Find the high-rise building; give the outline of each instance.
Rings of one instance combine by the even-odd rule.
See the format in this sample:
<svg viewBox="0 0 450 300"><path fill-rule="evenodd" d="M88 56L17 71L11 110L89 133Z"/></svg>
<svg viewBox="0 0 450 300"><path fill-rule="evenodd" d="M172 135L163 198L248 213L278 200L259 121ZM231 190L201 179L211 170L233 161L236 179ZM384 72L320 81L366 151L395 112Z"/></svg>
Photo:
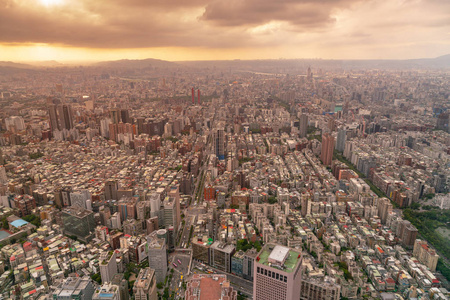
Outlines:
<svg viewBox="0 0 450 300"><path fill-rule="evenodd" d="M109 128L109 124L111 124L111 119L107 118L105 118L100 120L100 133L102 137L109 138L110 136Z"/></svg>
<svg viewBox="0 0 450 300"><path fill-rule="evenodd" d="M148 257L149 267L155 271L156 282L164 282L167 272L168 265L167 256L167 252L166 243L164 239L160 239L155 235L147 237Z"/></svg>
<svg viewBox="0 0 450 300"><path fill-rule="evenodd" d="M202 238L200 238L196 236L194 237L193 237L191 242L192 248L192 256L194 260L200 261L206 264L210 264L210 249L212 242L212 238L210 242L207 238L204 242Z"/></svg>
<svg viewBox="0 0 450 300"><path fill-rule="evenodd" d="M64 208L62 211L62 217L63 221L64 231L66 235L74 235L80 240L85 242L89 242L95 235L95 228L94 213L91 211L76 207L72 207L68 208Z"/></svg>
<svg viewBox="0 0 450 300"><path fill-rule="evenodd" d="M434 249L431 249L428 245L426 241L423 241L419 239L416 239L414 244L413 255L415 257L423 264L428 267L433 273L436 269L437 264L439 257Z"/></svg>
<svg viewBox="0 0 450 300"><path fill-rule="evenodd" d="M102 285L98 287L96 291L93 295L92 300L122 300L120 297L120 293L119 286L111 284L112 283L103 283Z"/></svg>
<svg viewBox="0 0 450 300"><path fill-rule="evenodd" d="M100 255L100 259L99 265L101 277L103 283L109 283L117 272L118 270L117 268L116 255L115 251L105 251Z"/></svg>
<svg viewBox="0 0 450 300"><path fill-rule="evenodd" d="M333 282L327 277L321 280L313 278L302 279L301 284L301 295L300 300L307 300L311 299L318 300L340 300L340 292L341 288L340 285Z"/></svg>
<svg viewBox="0 0 450 300"><path fill-rule="evenodd" d="M60 100L56 99L48 98L47 103L49 115L49 119L50 127L52 132L56 131L60 131L64 129L69 130L73 128L73 114L71 106L67 104L62 104Z"/></svg>
<svg viewBox="0 0 450 300"><path fill-rule="evenodd" d="M91 279L88 277L78 278L80 277L68 277L56 288L52 294L52 299L57 300L77 299L78 300L88 300L92 299L95 289Z"/></svg>
<svg viewBox="0 0 450 300"><path fill-rule="evenodd" d="M436 129L442 130L446 132L450 132L450 128L449 123L450 125L450 113L448 112L447 112L440 114L437 118L436 125Z"/></svg>
<svg viewBox="0 0 450 300"><path fill-rule="evenodd" d="M128 109L123 109L113 108L115 109L110 109L110 118L112 123L115 124L119 124L120 122L125 123L132 123L131 120Z"/></svg>
<svg viewBox="0 0 450 300"><path fill-rule="evenodd" d="M338 132L336 146L336 150L340 152L343 152L345 148L346 137L347 133L345 128L340 128Z"/></svg>
<svg viewBox="0 0 450 300"><path fill-rule="evenodd" d="M327 133L326 133L322 135L322 140L321 157L322 163L327 166L330 166L332 161L334 148L334 138L331 134Z"/></svg>
<svg viewBox="0 0 450 300"><path fill-rule="evenodd" d="M5 163L5 158L4 158L2 150L0 148L0 165L6 164Z"/></svg>
<svg viewBox="0 0 450 300"><path fill-rule="evenodd" d="M378 211L378 216L379 216L382 223L382 224L386 224L386 221L388 216L392 210L392 205L389 199L387 198L382 198L380 199L379 199L377 207Z"/></svg>
<svg viewBox="0 0 450 300"><path fill-rule="evenodd" d="M243 276L243 267L244 255L245 253L241 250L233 254L231 261L231 273L236 275L239 276Z"/></svg>
<svg viewBox="0 0 450 300"><path fill-rule="evenodd" d="M219 241L216 241L211 245L210 250L210 265L222 271L230 273L231 271L231 258L235 252L235 248L233 245L224 243Z"/></svg>
<svg viewBox="0 0 450 300"><path fill-rule="evenodd" d="M192 278L187 282L184 300L218 299L229 300L237 300L237 291L235 291L228 280L227 281L226 275L212 274L194 274Z"/></svg>
<svg viewBox="0 0 450 300"><path fill-rule="evenodd" d="M123 198L118 202L117 207L118 207L118 211L120 215L122 223L129 219L133 220L136 219L137 213L136 207L137 205L137 198L135 197L125 197L127 198Z"/></svg>
<svg viewBox="0 0 450 300"><path fill-rule="evenodd" d="M178 226L178 219L179 219L177 215L179 215L177 212L177 201L175 197L171 197L167 196L164 202L163 221L164 226L168 229L168 231L169 235L168 240L169 249L172 249L174 247L176 239ZM172 230L170 229L172 226Z"/></svg>
<svg viewBox="0 0 450 300"><path fill-rule="evenodd" d="M299 135L302 139L303 138L307 136L308 122L308 116L306 114L302 114L301 116L300 114L299 131Z"/></svg>
<svg viewBox="0 0 450 300"><path fill-rule="evenodd" d="M287 300L296 299L300 299L301 293L301 274L302 256L301 251L279 245L268 243L261 250L256 258L254 266L253 296L255 300L283 299Z"/></svg>
<svg viewBox="0 0 450 300"><path fill-rule="evenodd" d="M110 112L110 117L111 121L113 124L117 124L121 121L120 110L118 109L111 109Z"/></svg>
<svg viewBox="0 0 450 300"><path fill-rule="evenodd" d="M168 195L170 197L174 199L175 217L175 221L174 219L175 224L173 224L175 231L175 233L177 233L181 222L181 214L180 203L181 197L179 191L179 185L172 185L169 190Z"/></svg>
<svg viewBox="0 0 450 300"><path fill-rule="evenodd" d="M225 133L223 129L218 129L214 131L213 130L212 138L213 146L213 150L219 160L224 160L225 158Z"/></svg>
<svg viewBox="0 0 450 300"><path fill-rule="evenodd" d="M118 273L114 275L110 283L119 287L120 300L128 300L129 298L128 285L128 281L124 278L124 274L122 273Z"/></svg>
<svg viewBox="0 0 450 300"><path fill-rule="evenodd" d="M243 268L242 272L243 274L243 278L248 280L253 281L254 277L253 270L253 266L258 253L257 252L255 248L251 248L245 252L243 260Z"/></svg>
<svg viewBox="0 0 450 300"><path fill-rule="evenodd" d="M117 198L118 185L117 181L110 180L106 182L105 183L105 190L104 192L105 196L105 200L120 200L118 199Z"/></svg>
<svg viewBox="0 0 450 300"><path fill-rule="evenodd" d="M90 190L84 189L86 190L82 190L70 193L71 205L72 206L74 206L89 210L92 210L91 199L91 195L89 191Z"/></svg>
<svg viewBox="0 0 450 300"><path fill-rule="evenodd" d="M157 293L155 273L154 269L149 268L145 268L140 270L139 274L134 284L133 288L134 300L157 300L158 298Z"/></svg>
<svg viewBox="0 0 450 300"><path fill-rule="evenodd" d="M398 237L402 242L403 246L407 248L411 248L415 245L415 241L417 237L418 233L418 232L417 228L408 221L407 220L403 220L398 223L396 233Z"/></svg>
<svg viewBox="0 0 450 300"><path fill-rule="evenodd" d="M72 109L70 105L63 104L58 107L58 109L60 124L62 129L66 129L69 130L73 128L73 116Z"/></svg>
<svg viewBox="0 0 450 300"><path fill-rule="evenodd" d="M7 174L6 176L6 171L5 167L0 165L0 184L6 184L8 181Z"/></svg>
<svg viewBox="0 0 450 300"><path fill-rule="evenodd" d="M21 131L25 129L25 123L23 118L19 116L12 116L8 118L5 118L5 121L6 129L14 133Z"/></svg>
<svg viewBox="0 0 450 300"><path fill-rule="evenodd" d="M17 195L14 199L14 206L19 212L19 217L23 217L32 213L32 210L36 208L36 202L34 198L34 197L24 194L26 195Z"/></svg>
<svg viewBox="0 0 450 300"><path fill-rule="evenodd" d="M147 198L150 202L150 216L153 217L158 217L160 216L161 202L161 196L159 193L153 192L154 193L147 194Z"/></svg>
<svg viewBox="0 0 450 300"><path fill-rule="evenodd" d="M159 229L159 225L158 218L157 216L149 218L146 222L147 222L147 234L151 234L152 232L157 230Z"/></svg>

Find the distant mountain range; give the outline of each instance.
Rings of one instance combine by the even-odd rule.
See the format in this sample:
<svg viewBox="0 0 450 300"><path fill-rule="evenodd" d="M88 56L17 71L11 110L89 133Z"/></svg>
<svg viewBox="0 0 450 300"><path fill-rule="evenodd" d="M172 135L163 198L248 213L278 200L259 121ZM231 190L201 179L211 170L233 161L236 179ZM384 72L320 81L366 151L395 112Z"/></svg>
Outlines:
<svg viewBox="0 0 450 300"><path fill-rule="evenodd" d="M180 67L176 63L164 60L154 59L148 58L150 59L135 60L123 59L123 60L99 62L91 65L92 66L110 68L125 68L130 69L128 68L136 69L155 68Z"/></svg>
<svg viewBox="0 0 450 300"><path fill-rule="evenodd" d="M425 68L426 69L446 69L450 68L450 54L441 57L403 60L339 60L317 59L288 59L266 60L228 60L206 61L185 61L173 62L156 59L128 60L106 61L90 64L84 64L85 68L126 69L168 69L215 68L227 70L261 72L277 70L280 73L288 73L292 70L310 66L314 68L367 69L382 69L401 70ZM0 74L13 74L23 72L42 70L44 68L70 67L74 65L65 64L55 61L50 61L27 63L18 63L6 61L0 61ZM79 63L77 66L84 65Z"/></svg>

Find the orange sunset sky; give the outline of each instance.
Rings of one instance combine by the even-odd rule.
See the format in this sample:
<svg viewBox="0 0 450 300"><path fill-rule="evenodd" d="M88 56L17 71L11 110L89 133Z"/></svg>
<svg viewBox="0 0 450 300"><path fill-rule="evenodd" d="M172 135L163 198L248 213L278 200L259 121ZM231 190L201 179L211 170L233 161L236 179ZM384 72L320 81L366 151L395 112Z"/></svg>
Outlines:
<svg viewBox="0 0 450 300"><path fill-rule="evenodd" d="M450 0L308 0L304 1L286 0L272 1L260 0L60 0L0 0L0 60L19 61L51 60L64 61L90 61L124 59L155 58L175 61L180 60L256 59L301 58L350 59L401 59L435 57L450 53Z"/></svg>

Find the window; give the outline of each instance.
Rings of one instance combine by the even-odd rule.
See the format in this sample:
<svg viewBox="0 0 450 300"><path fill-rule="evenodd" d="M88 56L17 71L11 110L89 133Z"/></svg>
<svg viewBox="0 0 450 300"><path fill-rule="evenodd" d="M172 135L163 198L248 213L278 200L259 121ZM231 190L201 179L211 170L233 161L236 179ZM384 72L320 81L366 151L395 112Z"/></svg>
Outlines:
<svg viewBox="0 0 450 300"><path fill-rule="evenodd" d="M288 277L284 276L284 282L287 282L287 278Z"/></svg>
<svg viewBox="0 0 450 300"><path fill-rule="evenodd" d="M272 278L275 278L275 272L272 272Z"/></svg>
<svg viewBox="0 0 450 300"><path fill-rule="evenodd" d="M267 269L264 269L264 275L268 276L267 275Z"/></svg>
<svg viewBox="0 0 450 300"><path fill-rule="evenodd" d="M276 277L277 281L279 278L279 274L277 272Z"/></svg>
<svg viewBox="0 0 450 300"><path fill-rule="evenodd" d="M260 267L257 267L257 273L260 273Z"/></svg>
<svg viewBox="0 0 450 300"><path fill-rule="evenodd" d="M271 277L272 272L270 271L268 271L268 276Z"/></svg>

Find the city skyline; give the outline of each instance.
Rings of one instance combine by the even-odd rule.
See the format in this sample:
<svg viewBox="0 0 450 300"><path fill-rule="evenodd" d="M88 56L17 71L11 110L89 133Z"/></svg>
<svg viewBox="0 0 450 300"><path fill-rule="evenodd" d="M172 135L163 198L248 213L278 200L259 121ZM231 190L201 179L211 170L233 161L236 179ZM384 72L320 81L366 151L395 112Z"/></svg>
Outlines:
<svg viewBox="0 0 450 300"><path fill-rule="evenodd" d="M257 3L253 0L227 2L226 6L220 1L143 1L135 0L124 4L119 1L103 1L41 0L33 2L26 0L10 0L0 5L0 18L4 21L0 26L0 60L19 61L89 61L154 58L173 61L194 60L263 59L294 58L351 59L405 59L438 57L450 53L448 12L450 8L448 2L436 0L426 1L391 1L387 2L347 0L333 1L290 1Z"/></svg>

